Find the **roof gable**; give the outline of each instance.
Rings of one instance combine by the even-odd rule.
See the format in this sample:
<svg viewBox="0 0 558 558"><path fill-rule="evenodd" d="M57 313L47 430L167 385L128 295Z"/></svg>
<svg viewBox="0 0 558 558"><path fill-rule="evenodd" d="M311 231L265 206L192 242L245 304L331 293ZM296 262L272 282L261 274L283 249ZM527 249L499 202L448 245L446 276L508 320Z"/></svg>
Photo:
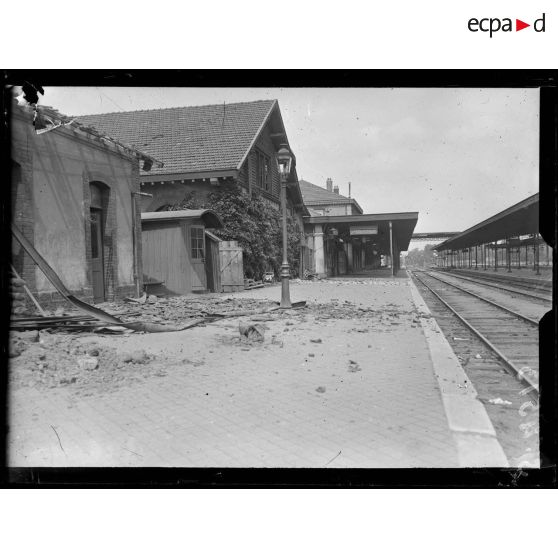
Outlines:
<svg viewBox="0 0 558 558"><path fill-rule="evenodd" d="M141 173L148 176L167 174L233 170L240 167L273 110L278 105L274 99L230 104L144 110L80 116L79 120L139 149L145 150L164 163L164 168Z"/></svg>
<svg viewBox="0 0 558 558"><path fill-rule="evenodd" d="M299 183L303 199L305 205L309 206L314 205L342 205L353 204L361 213L362 210L356 200L330 191L326 189L305 180L299 180Z"/></svg>

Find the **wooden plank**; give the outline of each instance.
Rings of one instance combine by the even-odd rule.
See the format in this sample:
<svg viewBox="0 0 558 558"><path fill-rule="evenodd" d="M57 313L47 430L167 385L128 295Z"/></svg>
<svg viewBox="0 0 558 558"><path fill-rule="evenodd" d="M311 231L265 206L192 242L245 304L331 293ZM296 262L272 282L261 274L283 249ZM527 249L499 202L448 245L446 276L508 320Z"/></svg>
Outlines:
<svg viewBox="0 0 558 558"><path fill-rule="evenodd" d="M237 241L222 241L219 246L220 267L220 271L222 288L224 292L230 292L233 290L243 290L244 286L243 261L242 256L242 250L238 245Z"/></svg>

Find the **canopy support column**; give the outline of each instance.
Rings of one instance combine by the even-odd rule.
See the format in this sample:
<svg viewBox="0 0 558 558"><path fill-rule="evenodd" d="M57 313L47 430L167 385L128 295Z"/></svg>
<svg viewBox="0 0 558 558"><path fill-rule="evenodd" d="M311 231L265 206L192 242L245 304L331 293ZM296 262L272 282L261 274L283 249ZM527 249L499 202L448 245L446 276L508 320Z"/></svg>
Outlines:
<svg viewBox="0 0 558 558"><path fill-rule="evenodd" d="M353 248L352 239L348 239L350 240L346 243L347 253L347 268L348 266L347 272L352 274L353 270Z"/></svg>
<svg viewBox="0 0 558 558"><path fill-rule="evenodd" d="M322 225L316 224L314 228L314 248L315 270L316 275L320 278L326 277L325 269L324 248L324 234L322 229Z"/></svg>
<svg viewBox="0 0 558 558"><path fill-rule="evenodd" d="M389 232L390 238L389 236L390 244L390 255L391 273L393 277L395 275L394 266L394 261L393 240L393 229L392 222L390 219L389 224Z"/></svg>

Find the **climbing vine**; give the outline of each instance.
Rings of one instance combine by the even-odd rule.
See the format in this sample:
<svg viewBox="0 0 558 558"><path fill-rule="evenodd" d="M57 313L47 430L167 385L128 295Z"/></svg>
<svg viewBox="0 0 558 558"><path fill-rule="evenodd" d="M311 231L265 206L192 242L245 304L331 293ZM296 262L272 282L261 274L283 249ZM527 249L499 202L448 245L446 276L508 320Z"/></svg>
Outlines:
<svg viewBox="0 0 558 558"><path fill-rule="evenodd" d="M226 187L221 190L209 193L205 198L193 192L186 195L182 202L163 208L167 210L194 209L211 209L219 214L225 226L215 232L222 240L237 240L243 251L244 272L247 277L259 280L266 271L273 271L278 278L282 259L282 243L281 212L269 204L261 195L255 194L249 195L237 187ZM299 267L301 231L293 218L287 214L288 258L292 274L297 275Z"/></svg>

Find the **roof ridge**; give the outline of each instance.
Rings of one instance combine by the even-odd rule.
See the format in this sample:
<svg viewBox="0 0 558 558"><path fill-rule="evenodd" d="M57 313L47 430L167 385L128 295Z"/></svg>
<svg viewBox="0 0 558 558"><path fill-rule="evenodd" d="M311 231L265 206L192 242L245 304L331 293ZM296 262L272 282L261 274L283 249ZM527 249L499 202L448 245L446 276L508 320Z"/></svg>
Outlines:
<svg viewBox="0 0 558 558"><path fill-rule="evenodd" d="M355 201L354 198L350 198L342 194L337 193L333 191L331 191L316 184L310 182L306 180L301 179L300 181L299 179L299 184L302 182L316 188L318 188L323 191L328 193L350 201Z"/></svg>
<svg viewBox="0 0 558 558"><path fill-rule="evenodd" d="M183 105L171 107L167 107L146 109L140 109L125 111L117 111L102 113L92 113L80 115L72 115L72 117L78 118L82 117L95 116L95 117L112 115L117 114L128 114L144 112L150 112L172 110L190 108L213 107L221 107L224 105L228 107L236 105L244 105L265 102L274 102L279 100L275 99L257 99L259 100L247 101L242 101L231 103L217 103L198 105Z"/></svg>

